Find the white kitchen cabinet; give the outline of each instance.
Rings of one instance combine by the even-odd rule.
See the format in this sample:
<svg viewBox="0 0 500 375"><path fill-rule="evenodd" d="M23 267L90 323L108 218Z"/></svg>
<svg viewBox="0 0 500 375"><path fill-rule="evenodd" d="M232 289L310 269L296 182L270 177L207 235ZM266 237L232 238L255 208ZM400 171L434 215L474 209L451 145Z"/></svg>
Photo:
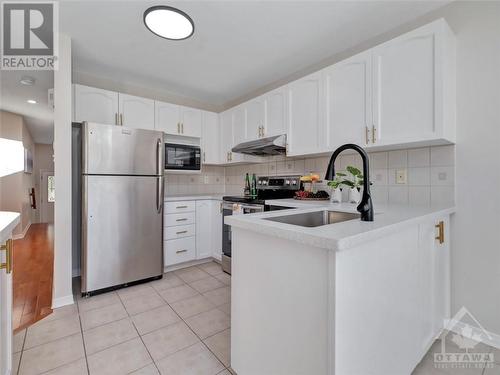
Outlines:
<svg viewBox="0 0 500 375"><path fill-rule="evenodd" d="M245 106L241 105L233 109L233 146L241 143L246 141L246 110Z"/></svg>
<svg viewBox="0 0 500 375"><path fill-rule="evenodd" d="M323 81L321 72L317 72L293 82L288 85L288 103L289 107L288 120L288 156L312 154L321 152L325 146L325 130L323 96Z"/></svg>
<svg viewBox="0 0 500 375"><path fill-rule="evenodd" d="M221 145L220 138L221 133L219 130L219 117L217 113L205 111L202 111L202 128L201 136L202 150L202 162L205 164L218 164L220 161L220 149Z"/></svg>
<svg viewBox="0 0 500 375"><path fill-rule="evenodd" d="M210 200L211 208L211 220L210 220L212 236L212 257L220 261L222 254L222 232L223 218L222 214L221 207L222 202L217 200Z"/></svg>
<svg viewBox="0 0 500 375"><path fill-rule="evenodd" d="M142 129L149 129L153 130L155 127L155 105L154 100L120 93L119 98L120 125L133 128Z"/></svg>
<svg viewBox="0 0 500 375"><path fill-rule="evenodd" d="M257 162L262 161L262 158L232 152L233 146L245 141L243 137L245 133L242 124L245 120L246 117L244 108L241 106L221 113L219 118L220 122L221 142L221 162L224 164L238 163L253 162Z"/></svg>
<svg viewBox="0 0 500 375"><path fill-rule="evenodd" d="M220 128L221 136L220 134L221 144L221 154L220 158L223 163L229 163L231 160L231 151L233 144L233 131L232 127L233 121L233 114L231 110L223 112L219 115L220 124Z"/></svg>
<svg viewBox="0 0 500 375"><path fill-rule="evenodd" d="M196 200L196 220L197 224L196 229L196 255L197 259L202 259L207 258L212 256L212 235L215 235L212 230L211 225L211 218L212 220L211 209L212 205L210 200Z"/></svg>
<svg viewBox="0 0 500 375"><path fill-rule="evenodd" d="M195 137L200 138L202 133L202 111L198 109L181 106L180 108L180 112L181 134L185 136Z"/></svg>
<svg viewBox="0 0 500 375"><path fill-rule="evenodd" d="M110 91L78 84L74 84L74 121L79 122L85 121L113 125L118 124L119 107L118 102L119 101L117 92Z"/></svg>
<svg viewBox="0 0 500 375"><path fill-rule="evenodd" d="M390 145L440 139L454 140L454 58L454 38L446 22L441 19L380 45L372 50L373 58L373 111L374 145Z"/></svg>
<svg viewBox="0 0 500 375"><path fill-rule="evenodd" d="M371 98L372 56L370 52L364 52L326 68L324 71L326 111L326 125L328 148L333 150L346 143L352 143L365 146L371 144L372 112Z"/></svg>
<svg viewBox="0 0 500 375"><path fill-rule="evenodd" d="M429 345L444 327L444 319L450 318L450 273L449 264L450 260L449 247L449 218L446 216L434 222L428 222L419 226L419 283L421 286L420 296L421 300L419 305L421 318L419 320L420 326L419 349L422 353L428 349Z"/></svg>
<svg viewBox="0 0 500 375"><path fill-rule="evenodd" d="M181 134L180 127L180 109L178 105L173 104L159 101L155 101L155 129L162 131L168 134L174 134L176 135Z"/></svg>
<svg viewBox="0 0 500 375"><path fill-rule="evenodd" d="M0 264L3 266L0 269L0 374L13 374L17 373L17 368L13 369L12 353L13 351L13 330L12 323L13 301L13 280L12 265L14 248L13 247L12 232L14 228L20 222L20 216L18 213L6 212L0 212Z"/></svg>
<svg viewBox="0 0 500 375"><path fill-rule="evenodd" d="M155 104L155 128L168 134L177 135L181 135L200 138L201 137L202 117L202 111L197 109L164 102L156 101Z"/></svg>
<svg viewBox="0 0 500 375"><path fill-rule="evenodd" d="M266 118L265 121L264 136L269 136L286 134L287 123L286 125L287 117L287 93L286 86L272 91L266 94L265 95L265 114Z"/></svg>
<svg viewBox="0 0 500 375"><path fill-rule="evenodd" d="M265 121L265 98L262 96L254 99L244 104L246 111L246 138L248 141L253 140L264 137Z"/></svg>

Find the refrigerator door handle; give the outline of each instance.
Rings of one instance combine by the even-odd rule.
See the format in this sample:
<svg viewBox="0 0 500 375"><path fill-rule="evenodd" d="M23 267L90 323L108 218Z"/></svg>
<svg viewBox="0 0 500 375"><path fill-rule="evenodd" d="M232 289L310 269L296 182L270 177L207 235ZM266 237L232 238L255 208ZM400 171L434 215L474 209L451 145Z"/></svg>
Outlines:
<svg viewBox="0 0 500 375"><path fill-rule="evenodd" d="M157 208L157 212L161 214L163 207L163 201L164 187L163 185L164 181L162 169L163 160L162 145L162 139L158 138L157 143L157 176L158 174L157 181L157 194L156 200Z"/></svg>
<svg viewBox="0 0 500 375"><path fill-rule="evenodd" d="M163 206L163 188L164 190L163 183L163 177L159 176L158 178L157 176L157 191L156 198L157 212L160 214L162 212Z"/></svg>

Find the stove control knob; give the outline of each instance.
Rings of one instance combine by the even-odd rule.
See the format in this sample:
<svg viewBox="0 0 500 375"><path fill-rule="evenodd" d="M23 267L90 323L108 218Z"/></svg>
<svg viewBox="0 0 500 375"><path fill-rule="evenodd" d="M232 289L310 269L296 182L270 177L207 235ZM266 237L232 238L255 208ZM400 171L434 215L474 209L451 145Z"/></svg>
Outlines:
<svg viewBox="0 0 500 375"><path fill-rule="evenodd" d="M285 183L286 185L290 185L290 180L286 180Z"/></svg>
<svg viewBox="0 0 500 375"><path fill-rule="evenodd" d="M292 185L295 185L293 186L297 185L297 180L293 180L292 183Z"/></svg>
<svg viewBox="0 0 500 375"><path fill-rule="evenodd" d="M262 185L262 180L259 180L258 183L260 185Z"/></svg>

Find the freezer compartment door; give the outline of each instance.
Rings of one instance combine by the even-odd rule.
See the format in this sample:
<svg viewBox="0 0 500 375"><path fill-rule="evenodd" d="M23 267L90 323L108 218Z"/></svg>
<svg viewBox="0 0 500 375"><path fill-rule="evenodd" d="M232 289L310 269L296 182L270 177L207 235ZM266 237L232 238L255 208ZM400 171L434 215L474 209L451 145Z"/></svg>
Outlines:
<svg viewBox="0 0 500 375"><path fill-rule="evenodd" d="M83 176L82 229L82 292L85 293L121 284L161 275L163 271L163 246L162 235L163 217L162 212L163 190L162 177L120 176Z"/></svg>
<svg viewBox="0 0 500 375"><path fill-rule="evenodd" d="M89 123L83 123L83 144L82 148L83 158L83 174L135 175L162 175L164 167L163 133L157 131L134 129L118 126Z"/></svg>

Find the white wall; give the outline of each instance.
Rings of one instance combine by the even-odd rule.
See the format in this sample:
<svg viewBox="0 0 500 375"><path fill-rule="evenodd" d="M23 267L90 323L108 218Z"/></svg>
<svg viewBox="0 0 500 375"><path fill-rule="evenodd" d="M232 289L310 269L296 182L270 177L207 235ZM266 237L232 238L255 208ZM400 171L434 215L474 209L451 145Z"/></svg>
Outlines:
<svg viewBox="0 0 500 375"><path fill-rule="evenodd" d="M59 34L59 69L54 71L54 96L55 100L54 117L54 151L55 187L57 194L55 205L54 273L53 290L53 308L73 303L72 288L72 215L71 205L72 201L71 189L72 185L71 174L71 110L72 106L71 83L71 40L68 36Z"/></svg>
<svg viewBox="0 0 500 375"><path fill-rule="evenodd" d="M500 201L498 197L500 190L500 158L498 154L498 143L500 139L500 2L458 2L447 9L445 16L457 37L457 133L456 158L456 190L457 212L452 222L452 308L454 313L462 306L468 308L488 331L500 334L500 247L498 237L500 226Z"/></svg>

